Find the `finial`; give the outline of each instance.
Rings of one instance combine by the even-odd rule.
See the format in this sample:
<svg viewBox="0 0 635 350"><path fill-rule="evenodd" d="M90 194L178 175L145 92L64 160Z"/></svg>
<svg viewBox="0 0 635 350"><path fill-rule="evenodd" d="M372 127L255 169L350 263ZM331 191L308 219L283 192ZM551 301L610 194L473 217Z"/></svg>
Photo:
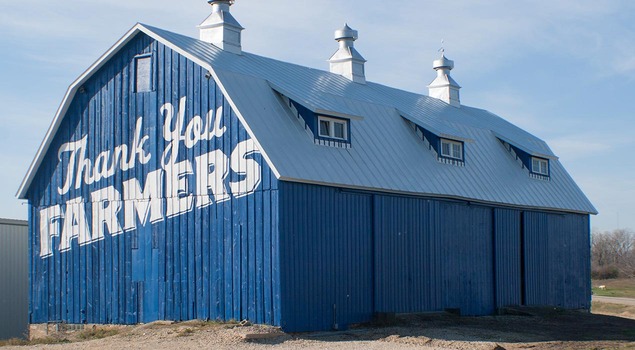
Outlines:
<svg viewBox="0 0 635 350"><path fill-rule="evenodd" d="M340 41L338 40L346 39L350 39L354 41L358 39L358 32L349 27L347 23L346 23L344 27L342 29L335 31L335 40Z"/></svg>
<svg viewBox="0 0 635 350"><path fill-rule="evenodd" d="M441 46L439 50L437 51L440 52L443 57L444 55L445 50L444 47L444 39L441 39Z"/></svg>

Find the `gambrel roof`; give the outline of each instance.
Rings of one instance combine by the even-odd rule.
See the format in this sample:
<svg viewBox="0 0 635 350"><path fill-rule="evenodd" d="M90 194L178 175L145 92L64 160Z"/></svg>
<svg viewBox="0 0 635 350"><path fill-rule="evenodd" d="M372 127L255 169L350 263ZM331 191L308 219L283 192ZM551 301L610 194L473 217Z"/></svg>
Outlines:
<svg viewBox="0 0 635 350"><path fill-rule="evenodd" d="M373 83L358 84L336 74L280 61L244 52L240 55L232 54L200 40L141 24L137 24L112 48L71 86L18 192L19 198L25 198L30 185L68 106L78 88L113 55L136 35L148 35L208 70L219 85L276 176L281 180L342 187L346 188L467 200L479 203L593 214L597 211L569 175L545 142L488 111L466 106L454 107L434 98ZM290 106L290 100L315 113L350 118L351 147L334 147L316 144ZM442 163L416 131L415 125L438 136L464 142L465 160L461 166ZM551 160L549 180L533 178L505 143L529 155Z"/></svg>

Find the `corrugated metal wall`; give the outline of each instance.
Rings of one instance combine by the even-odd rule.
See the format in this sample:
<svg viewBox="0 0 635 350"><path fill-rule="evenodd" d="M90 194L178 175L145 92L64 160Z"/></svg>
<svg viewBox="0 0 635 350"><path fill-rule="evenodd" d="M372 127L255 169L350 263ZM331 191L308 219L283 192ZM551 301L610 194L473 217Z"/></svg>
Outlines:
<svg viewBox="0 0 635 350"><path fill-rule="evenodd" d="M230 156L249 136L213 79L208 79L202 68L169 49L140 34L123 49L85 85L72 104L29 193L33 228L31 235L31 322L63 321L71 323L118 323L129 324L163 319L174 320L205 319L235 320L248 319L259 323L280 324L277 252L277 181L261 155L257 152L241 156L259 163L259 167L244 168L240 159L225 170L218 159L204 169L197 169L198 157L211 154ZM67 211L73 202L85 209L86 225L81 222L70 228L81 232L83 226L95 229L93 212L100 204L90 199L93 192L111 186L124 195L123 181L136 178L143 189L152 171L159 171L164 198L160 198L162 214L152 223L134 217L137 228L113 236L107 229L103 239L83 245L78 244L78 237L71 237L68 251L60 252L62 219L43 221L58 228L58 235L51 238L52 256L42 258L41 211L55 205ZM97 163L98 154L123 144L132 146L139 117L143 117L141 135L149 136L142 148L152 156L147 164L136 164L134 169L116 171L113 176L72 188L63 196L57 190L63 187L70 160L67 152L58 159L58 150L65 143L87 137L86 158ZM249 177L260 179L252 193L236 192L217 202L214 195L198 196L205 175L196 172L226 171L223 186L231 187L229 182L238 183ZM174 119L168 126L174 128L180 111L184 115L183 134L175 162L191 162L163 166L161 154L165 155L170 142L165 140L164 119L168 113L159 109L167 101L175 108ZM152 54L154 92L134 93L134 60L138 54ZM213 127L207 111L215 111L223 106L221 126L226 127L224 134L206 139L191 136ZM130 205L130 201L147 202L148 198L122 198L123 202L111 201L111 205ZM179 171L178 182L169 183L167 171ZM127 218L123 207L115 216L121 224ZM172 196L168 185L181 187L178 195ZM201 116L203 125L192 123L194 116ZM171 205L177 214L170 216L166 212ZM187 139L196 145L186 148ZM220 193L218 184L212 193ZM210 204L200 204L211 198ZM83 181L79 174L76 181Z"/></svg>
<svg viewBox="0 0 635 350"><path fill-rule="evenodd" d="M492 231L491 212L489 208L459 203L399 197L376 196L375 243L376 311L405 313L451 309L459 309L465 315L479 315L492 313L494 309L492 243Z"/></svg>
<svg viewBox="0 0 635 350"><path fill-rule="evenodd" d="M28 222L22 221L0 219L0 325L0 339L25 338L28 334Z"/></svg>
<svg viewBox="0 0 635 350"><path fill-rule="evenodd" d="M588 216L578 215L563 215L550 213L524 212L524 242L525 250L524 263L526 274L525 292L527 305L554 306L570 309L590 309L591 295L590 272L590 249L589 220Z"/></svg>
<svg viewBox="0 0 635 350"><path fill-rule="evenodd" d="M352 323L367 322L375 312L411 313L457 309L464 315L486 315L494 313L497 308L512 305L549 305L575 309L589 307L590 283L589 223L586 215L539 213L474 205L469 203L344 191L333 188L283 182L281 186L280 227L283 325L289 330L332 330L335 317L339 320L338 327L343 328ZM345 294L348 304L340 304Z"/></svg>
<svg viewBox="0 0 635 350"><path fill-rule="evenodd" d="M521 211L515 210L496 208L494 211L494 235L495 245L494 249L495 259L495 263L496 307L501 307L517 305L523 305L522 293L523 279L522 262L521 225Z"/></svg>
<svg viewBox="0 0 635 350"><path fill-rule="evenodd" d="M282 321L283 328L287 331L327 330L337 328L343 328L352 323L368 321L372 319L372 244L372 224L371 195L340 191L335 188L296 184L281 182L280 187L280 250Z"/></svg>

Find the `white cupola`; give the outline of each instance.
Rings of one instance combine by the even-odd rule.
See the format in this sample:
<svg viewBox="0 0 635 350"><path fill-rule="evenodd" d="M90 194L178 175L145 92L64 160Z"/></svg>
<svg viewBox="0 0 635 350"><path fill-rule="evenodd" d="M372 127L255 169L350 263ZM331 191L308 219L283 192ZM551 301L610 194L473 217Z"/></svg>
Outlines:
<svg viewBox="0 0 635 350"><path fill-rule="evenodd" d="M450 75L450 71L454 68L454 61L447 59L442 50L441 58L437 60L433 61L433 69L437 71L437 76L433 82L428 86L429 92L429 96L439 99L454 107L460 107L460 98L459 91L461 87L458 84Z"/></svg>
<svg viewBox="0 0 635 350"><path fill-rule="evenodd" d="M354 42L358 37L358 32L345 25L342 29L335 31L335 39L339 44L339 50L333 54L329 60L330 66L330 72L344 76L354 82L362 84L366 84L364 65L366 61L354 47Z"/></svg>
<svg viewBox="0 0 635 350"><path fill-rule="evenodd" d="M230 13L230 7L234 2L234 0L208 0L208 4L212 5L212 14L202 22L198 27L200 31L200 40L210 43L226 51L237 54L242 54L241 39L241 31L244 29Z"/></svg>

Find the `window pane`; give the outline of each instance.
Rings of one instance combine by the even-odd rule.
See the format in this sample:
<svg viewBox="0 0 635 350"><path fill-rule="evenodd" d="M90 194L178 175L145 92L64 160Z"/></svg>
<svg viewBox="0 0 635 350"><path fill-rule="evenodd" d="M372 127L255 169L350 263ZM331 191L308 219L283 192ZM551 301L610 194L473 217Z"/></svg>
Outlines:
<svg viewBox="0 0 635 350"><path fill-rule="evenodd" d="M536 158L532 158L532 172L548 176L549 172L549 164L548 160L540 159Z"/></svg>
<svg viewBox="0 0 635 350"><path fill-rule="evenodd" d="M462 158L461 151L461 144L453 144L453 152L452 156L456 158Z"/></svg>
<svg viewBox="0 0 635 350"><path fill-rule="evenodd" d="M345 139L344 130L344 123L334 122L334 137L336 138Z"/></svg>
<svg viewBox="0 0 635 350"><path fill-rule="evenodd" d="M449 156L451 156L450 151L450 144L446 142L442 142L442 155Z"/></svg>
<svg viewBox="0 0 635 350"><path fill-rule="evenodd" d="M136 92L144 92L151 91L151 57L149 56L147 57L141 57L136 59Z"/></svg>
<svg viewBox="0 0 635 350"><path fill-rule="evenodd" d="M329 121L321 120L320 121L320 132L319 132L321 136L330 136L330 125Z"/></svg>
<svg viewBox="0 0 635 350"><path fill-rule="evenodd" d="M540 163L540 173L546 175L548 174L548 162L546 161L541 160Z"/></svg>

